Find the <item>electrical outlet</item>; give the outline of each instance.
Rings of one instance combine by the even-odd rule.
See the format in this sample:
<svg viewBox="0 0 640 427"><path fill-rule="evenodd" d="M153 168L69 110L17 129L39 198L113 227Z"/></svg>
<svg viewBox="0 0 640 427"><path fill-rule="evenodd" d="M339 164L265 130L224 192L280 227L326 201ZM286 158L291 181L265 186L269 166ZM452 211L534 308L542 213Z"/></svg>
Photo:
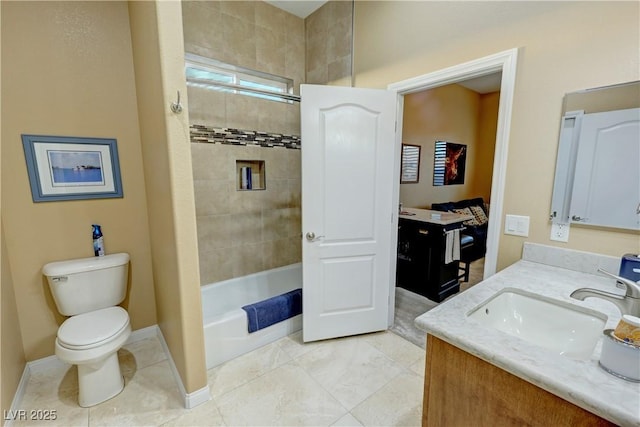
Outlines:
<svg viewBox="0 0 640 427"><path fill-rule="evenodd" d="M552 223L551 233L550 240L564 242L568 242L569 236L569 224L563 223Z"/></svg>

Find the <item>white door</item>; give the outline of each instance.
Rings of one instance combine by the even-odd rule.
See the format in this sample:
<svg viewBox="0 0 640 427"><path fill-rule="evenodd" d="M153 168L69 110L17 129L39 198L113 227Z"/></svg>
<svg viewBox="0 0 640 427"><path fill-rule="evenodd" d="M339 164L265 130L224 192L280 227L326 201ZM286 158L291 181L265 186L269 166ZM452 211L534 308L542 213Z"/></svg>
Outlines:
<svg viewBox="0 0 640 427"><path fill-rule="evenodd" d="M608 226L640 230L640 170L638 166L640 161L640 108L635 108L597 113L585 114L582 119L570 211L572 221L589 225Z"/></svg>
<svg viewBox="0 0 640 427"><path fill-rule="evenodd" d="M391 276L392 244L391 236L396 219L393 214L398 202L392 200L394 177L394 158L396 107L396 93L391 91L355 88L301 85L302 183L303 334L304 342L383 330L387 329L389 294L392 284Z"/></svg>

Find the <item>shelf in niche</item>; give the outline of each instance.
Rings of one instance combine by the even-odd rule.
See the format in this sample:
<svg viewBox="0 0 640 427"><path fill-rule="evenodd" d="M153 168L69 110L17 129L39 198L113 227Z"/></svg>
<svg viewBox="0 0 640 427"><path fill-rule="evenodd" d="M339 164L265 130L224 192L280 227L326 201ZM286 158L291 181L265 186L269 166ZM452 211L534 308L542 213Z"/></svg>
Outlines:
<svg viewBox="0 0 640 427"><path fill-rule="evenodd" d="M240 191L266 190L265 171L265 161L261 160L236 160L236 189Z"/></svg>

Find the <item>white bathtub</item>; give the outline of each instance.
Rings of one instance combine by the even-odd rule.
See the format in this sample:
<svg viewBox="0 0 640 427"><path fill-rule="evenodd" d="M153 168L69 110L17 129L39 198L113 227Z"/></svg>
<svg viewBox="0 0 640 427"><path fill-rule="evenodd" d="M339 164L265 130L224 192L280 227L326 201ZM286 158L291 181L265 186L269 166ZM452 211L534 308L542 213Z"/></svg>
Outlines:
<svg viewBox="0 0 640 427"><path fill-rule="evenodd" d="M245 276L202 286L202 297L206 364L208 369L302 329L302 314L252 333L248 333L248 323L246 312L240 307L253 303L302 287L302 267L300 263L290 265Z"/></svg>

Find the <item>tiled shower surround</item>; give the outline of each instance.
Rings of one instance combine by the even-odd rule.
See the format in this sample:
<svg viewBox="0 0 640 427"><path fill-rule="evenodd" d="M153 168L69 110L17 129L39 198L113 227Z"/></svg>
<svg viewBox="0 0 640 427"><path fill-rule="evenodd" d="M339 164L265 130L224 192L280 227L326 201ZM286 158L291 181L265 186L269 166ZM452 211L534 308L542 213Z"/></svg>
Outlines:
<svg viewBox="0 0 640 427"><path fill-rule="evenodd" d="M301 142L293 136L300 133L300 109L298 103L290 104L208 89L191 85L187 87L189 118L192 129L192 149L201 278L202 285L301 261L300 166L300 150L294 149ZM295 95L302 83L342 85L349 86L351 81L352 5L350 1L330 1L304 20L262 1L184 1L182 7L185 51L231 64L293 79ZM266 190L237 191L235 177L237 160L265 161ZM269 132L237 131L231 129L261 129ZM210 127L205 132L194 124Z"/></svg>
<svg viewBox="0 0 640 427"><path fill-rule="evenodd" d="M207 128L211 131L207 137L202 127L192 126L192 142L191 146L196 206L201 284L207 284L294 263L301 261L301 162L298 137L264 132L231 130L220 128ZM237 190L236 162L244 160L264 161L266 188L262 190Z"/></svg>

